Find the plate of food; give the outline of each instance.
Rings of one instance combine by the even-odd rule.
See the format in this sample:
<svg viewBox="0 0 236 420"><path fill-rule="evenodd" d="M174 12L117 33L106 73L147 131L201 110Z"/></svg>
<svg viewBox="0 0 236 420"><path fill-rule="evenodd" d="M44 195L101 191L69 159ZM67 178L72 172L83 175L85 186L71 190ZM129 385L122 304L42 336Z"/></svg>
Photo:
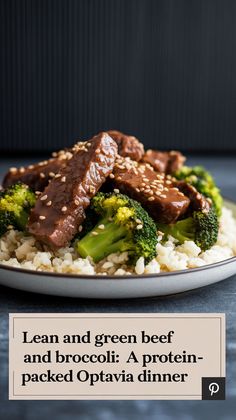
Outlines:
<svg viewBox="0 0 236 420"><path fill-rule="evenodd" d="M221 193L210 173L201 166L187 167L184 156L178 151L145 150L141 142L134 137L112 130L100 133L87 141L80 141L69 149L54 152L48 160L20 168L10 168L3 180L0 196L0 284L25 291L61 296L91 298L133 298L174 294L212 284L236 274L236 204L222 198Z"/></svg>

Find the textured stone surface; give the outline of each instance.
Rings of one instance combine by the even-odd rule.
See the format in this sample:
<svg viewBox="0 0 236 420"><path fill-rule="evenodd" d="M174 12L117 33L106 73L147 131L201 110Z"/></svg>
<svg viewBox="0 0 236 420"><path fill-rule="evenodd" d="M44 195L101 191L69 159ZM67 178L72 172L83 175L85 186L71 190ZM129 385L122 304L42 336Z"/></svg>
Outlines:
<svg viewBox="0 0 236 420"><path fill-rule="evenodd" d="M115 301L75 299L35 295L0 287L0 418L7 420L32 420L40 420L45 417L60 420L71 420L76 419L87 420L91 419L96 420L131 419L139 420L148 419L152 420L157 419L163 420L178 419L185 420L200 419L207 420L212 418L217 419L231 420L235 419L236 397L236 361L235 357L236 343L236 276L217 284L189 292L167 297ZM8 401L8 312L128 312L162 312L221 312L226 313L227 327L227 401L212 402L202 401L68 401ZM200 157L188 160L189 164L200 162L212 171L218 184L222 189L224 195L236 201L236 162L234 158L206 158ZM0 177L8 167L25 164L28 160L14 160L0 161Z"/></svg>

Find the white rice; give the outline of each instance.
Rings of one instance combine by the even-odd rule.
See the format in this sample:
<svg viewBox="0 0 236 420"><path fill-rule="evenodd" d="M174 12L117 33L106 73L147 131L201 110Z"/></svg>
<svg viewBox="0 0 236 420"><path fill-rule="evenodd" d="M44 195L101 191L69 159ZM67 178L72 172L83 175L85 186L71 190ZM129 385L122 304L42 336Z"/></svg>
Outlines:
<svg viewBox="0 0 236 420"><path fill-rule="evenodd" d="M165 244L157 243L157 257L150 262L145 267L144 258L140 257L134 268L127 265L128 257L127 252L112 254L102 261L97 264L92 263L91 258L81 259L72 247L66 247L54 252L47 247L41 244L33 237L15 230L8 231L0 240L0 263L14 267L42 271L61 273L67 273L91 275L97 274L108 275L123 275L155 273L180 270L197 267L227 259L236 255L236 221L233 217L231 210L223 208L222 216L220 222L220 229L217 242L212 248L204 252L192 241L185 241L183 245L178 245L175 239L170 236Z"/></svg>

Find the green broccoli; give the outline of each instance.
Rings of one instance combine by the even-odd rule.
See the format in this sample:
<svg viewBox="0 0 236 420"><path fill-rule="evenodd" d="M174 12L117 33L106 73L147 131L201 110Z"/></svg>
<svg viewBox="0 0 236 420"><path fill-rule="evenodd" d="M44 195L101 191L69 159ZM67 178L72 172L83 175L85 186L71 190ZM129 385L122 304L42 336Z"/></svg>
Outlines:
<svg viewBox="0 0 236 420"><path fill-rule="evenodd" d="M81 225L82 230L77 232L74 238L74 241L80 240L81 239L88 233L93 229L97 222L98 218L98 216L96 212L89 206L86 210L85 215L86 217L84 221L82 227Z"/></svg>
<svg viewBox="0 0 236 420"><path fill-rule="evenodd" d="M16 183L0 193L0 237L8 230L10 226L20 230L24 230L27 223L30 209L35 205L36 198L35 193L31 191L27 185L20 183Z"/></svg>
<svg viewBox="0 0 236 420"><path fill-rule="evenodd" d="M193 241L204 251L212 247L216 243L218 235L219 225L218 219L215 208L211 207L208 213L206 213L199 211L194 211L192 215L185 219L176 222L176 223L168 225L158 223L157 226L158 230L164 233L163 241L165 241L169 235L173 236L181 245L185 241Z"/></svg>
<svg viewBox="0 0 236 420"><path fill-rule="evenodd" d="M202 194L206 197L211 199L212 203L215 207L217 216L220 217L222 210L223 200L219 189L216 185L214 180L210 173L204 168L200 166L196 166L192 167L183 166L183 167L173 175L179 180L184 180L188 183L192 185Z"/></svg>
<svg viewBox="0 0 236 420"><path fill-rule="evenodd" d="M91 208L96 214L98 222L94 228L81 239L75 242L75 247L79 254L84 258L88 256L92 257L95 263L112 253L128 251L129 259L130 263L135 263L139 257L144 256L146 264L156 256L157 237L155 224L152 219L139 203L122 194L108 193L99 192L91 201Z"/></svg>

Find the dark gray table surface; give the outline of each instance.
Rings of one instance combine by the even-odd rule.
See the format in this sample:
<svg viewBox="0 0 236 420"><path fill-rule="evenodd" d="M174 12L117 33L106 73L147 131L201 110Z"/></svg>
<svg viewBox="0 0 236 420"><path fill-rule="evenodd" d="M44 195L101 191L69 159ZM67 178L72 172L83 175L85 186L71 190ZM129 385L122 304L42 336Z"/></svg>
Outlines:
<svg viewBox="0 0 236 420"><path fill-rule="evenodd" d="M77 418L84 420L90 419L99 420L126 419L157 419L166 420L179 418L183 420L200 419L218 419L231 420L235 419L236 404L236 276L211 286L169 297L126 300L97 300L75 299L37 295L10 289L0 286L0 419L28 419L41 420L45 415L49 418L61 420L69 420ZM38 401L8 401L8 312L128 312L166 313L178 312L221 312L226 314L227 324L227 400L215 402L199 401ZM199 156L190 158L187 163L192 164L200 162L212 172L224 195L236 201L236 156L211 158ZM0 159L0 178L9 166L20 166L38 159L38 158Z"/></svg>

